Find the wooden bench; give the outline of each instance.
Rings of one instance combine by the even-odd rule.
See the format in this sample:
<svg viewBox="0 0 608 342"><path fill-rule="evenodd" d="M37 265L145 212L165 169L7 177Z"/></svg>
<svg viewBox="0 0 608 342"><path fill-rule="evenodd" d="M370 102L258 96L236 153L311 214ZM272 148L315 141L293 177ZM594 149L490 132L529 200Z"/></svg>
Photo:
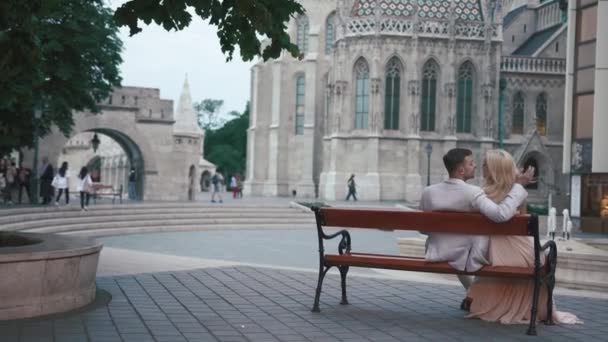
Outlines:
<svg viewBox="0 0 608 342"><path fill-rule="evenodd" d="M312 312L319 312L319 302L324 276L331 267L337 267L340 273L342 294L341 304L348 304L346 292L346 277L350 267L360 267L438 273L529 279L534 282L534 289L530 323L527 331L527 335L536 335L536 322L539 293L542 284L546 285L548 292L547 310L548 318L544 324L552 325L552 299L555 282L555 272L557 260L557 249L554 241L549 241L541 247L538 229L538 217L534 215L519 215L504 223L495 223L478 213L434 212L417 212L398 210L381 210L326 208L312 207L316 217L320 260L318 282ZM423 258L363 253L356 253L351 250L351 237L348 230L343 228L391 230L414 230L429 233L452 233L478 235L512 235L533 237L534 267L485 266L476 272L457 271L446 262L428 262ZM338 254L325 254L324 241L340 237L338 244ZM341 228L343 229L329 235L324 232L324 227ZM541 266L541 252L548 250L545 265Z"/></svg>
<svg viewBox="0 0 608 342"><path fill-rule="evenodd" d="M116 188L111 185L106 185L98 183L95 183L91 186L92 190L91 195L95 205L96 203L96 199L100 197L112 197L112 204L114 204L117 197L122 205L122 201L123 185L121 184Z"/></svg>

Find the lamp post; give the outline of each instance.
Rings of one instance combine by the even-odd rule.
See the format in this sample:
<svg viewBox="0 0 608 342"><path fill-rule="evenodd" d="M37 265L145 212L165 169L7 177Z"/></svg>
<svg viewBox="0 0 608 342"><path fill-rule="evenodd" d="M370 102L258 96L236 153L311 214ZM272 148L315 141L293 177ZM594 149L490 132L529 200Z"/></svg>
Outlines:
<svg viewBox="0 0 608 342"><path fill-rule="evenodd" d="M38 164L39 146L39 122L42 116L42 112L39 107L34 109L33 124L33 135L34 155L32 171L30 182L31 186L30 194L28 194L30 201L34 204L38 204L39 194Z"/></svg>
<svg viewBox="0 0 608 342"><path fill-rule="evenodd" d="M427 143L427 144L425 147L425 148L427 155L427 186L431 185L430 184L430 165L431 167L430 159L433 147L432 149L432 147L431 143Z"/></svg>

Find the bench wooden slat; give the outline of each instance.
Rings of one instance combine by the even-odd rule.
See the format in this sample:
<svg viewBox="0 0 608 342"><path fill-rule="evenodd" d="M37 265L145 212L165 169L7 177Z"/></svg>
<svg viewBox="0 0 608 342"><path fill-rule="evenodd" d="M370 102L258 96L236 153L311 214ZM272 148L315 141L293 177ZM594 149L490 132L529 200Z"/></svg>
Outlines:
<svg viewBox="0 0 608 342"><path fill-rule="evenodd" d="M496 276L514 278L525 278L529 279L533 277L533 268L522 267L494 266L488 265L476 272L469 273L456 270L446 262L428 262L421 258L408 257L391 255L372 254L362 253L352 253L343 255L325 254L325 261L333 266L338 266L342 265L358 267L377 268L399 270L423 272L451 274L467 274L479 276Z"/></svg>
<svg viewBox="0 0 608 342"><path fill-rule="evenodd" d="M467 234L490 235L529 235L528 226L529 215L519 215L504 223L496 223L478 213L448 212L426 212L379 209L364 209L320 208L323 218L323 226L330 227L343 227L388 230L416 230L426 232Z"/></svg>

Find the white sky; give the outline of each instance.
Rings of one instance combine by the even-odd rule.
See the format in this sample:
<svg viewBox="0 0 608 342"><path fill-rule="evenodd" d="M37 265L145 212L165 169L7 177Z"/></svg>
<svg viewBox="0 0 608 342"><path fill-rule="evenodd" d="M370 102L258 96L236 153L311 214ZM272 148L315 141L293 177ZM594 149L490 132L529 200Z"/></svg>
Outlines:
<svg viewBox="0 0 608 342"><path fill-rule="evenodd" d="M231 62L226 62L226 56L222 54L217 36L216 27L203 22L199 17L193 16L192 24L184 30L168 32L156 24L146 26L142 23L143 31L130 38L127 27L121 28L120 35L124 45L122 56L124 63L120 66L123 86L135 86L160 88L161 98L174 100L174 109L177 105L186 73L187 73L193 102L197 102L207 98L224 100L223 114L235 110L242 113L250 95L250 68L254 62L243 62L237 49ZM108 0L110 7L114 9L127 0Z"/></svg>

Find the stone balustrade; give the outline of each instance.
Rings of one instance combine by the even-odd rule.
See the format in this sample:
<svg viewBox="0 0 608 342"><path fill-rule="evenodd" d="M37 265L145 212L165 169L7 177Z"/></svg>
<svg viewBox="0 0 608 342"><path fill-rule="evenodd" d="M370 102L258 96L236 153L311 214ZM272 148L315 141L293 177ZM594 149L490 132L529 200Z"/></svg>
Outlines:
<svg viewBox="0 0 608 342"><path fill-rule="evenodd" d="M566 60L558 58L541 58L531 57L509 56L503 56L501 62L501 72L520 73L551 74L565 74L566 68Z"/></svg>
<svg viewBox="0 0 608 342"><path fill-rule="evenodd" d="M483 22L456 22L451 33L449 20L426 20L416 21L412 18L374 17L354 17L345 19L341 29L337 30L336 41L346 37L357 37L367 35L373 35L414 36L438 38L450 38L452 34L456 39L469 40L482 40L486 39L487 35L491 34L493 40L501 40L499 26L499 24L487 25Z"/></svg>
<svg viewBox="0 0 608 342"><path fill-rule="evenodd" d="M561 23L562 17L561 11L559 7L559 1L554 1L550 2L546 2L540 5L537 9L537 32L544 29L555 25Z"/></svg>

